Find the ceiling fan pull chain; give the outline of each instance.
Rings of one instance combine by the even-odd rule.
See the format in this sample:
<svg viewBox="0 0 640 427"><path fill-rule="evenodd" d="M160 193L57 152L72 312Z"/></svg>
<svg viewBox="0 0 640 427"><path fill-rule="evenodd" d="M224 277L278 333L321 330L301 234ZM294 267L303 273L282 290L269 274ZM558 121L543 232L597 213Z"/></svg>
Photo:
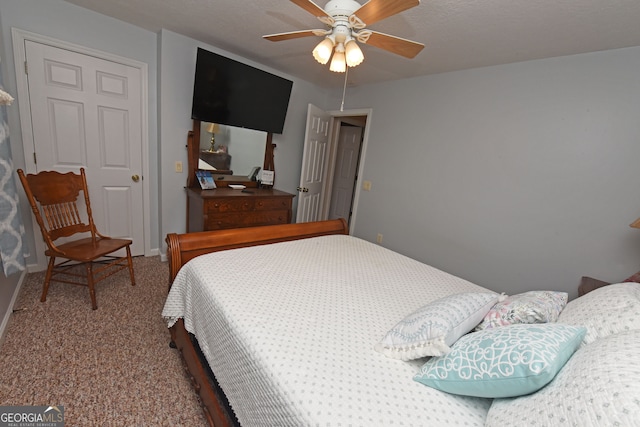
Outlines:
<svg viewBox="0 0 640 427"><path fill-rule="evenodd" d="M344 85L343 89L342 100L340 110L341 112L344 111L344 103L346 90L347 82L348 71L349 67L346 67L345 74Z"/></svg>

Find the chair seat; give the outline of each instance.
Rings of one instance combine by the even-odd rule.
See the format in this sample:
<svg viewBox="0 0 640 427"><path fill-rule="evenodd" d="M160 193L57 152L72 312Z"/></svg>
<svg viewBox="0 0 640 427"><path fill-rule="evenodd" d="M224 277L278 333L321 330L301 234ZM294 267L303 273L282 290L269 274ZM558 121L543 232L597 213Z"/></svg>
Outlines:
<svg viewBox="0 0 640 427"><path fill-rule="evenodd" d="M48 256L64 257L79 262L88 262L107 255L113 252L126 247L133 242L127 239L97 239L96 244L93 243L90 237L66 243L57 246L58 252L48 250L44 253Z"/></svg>

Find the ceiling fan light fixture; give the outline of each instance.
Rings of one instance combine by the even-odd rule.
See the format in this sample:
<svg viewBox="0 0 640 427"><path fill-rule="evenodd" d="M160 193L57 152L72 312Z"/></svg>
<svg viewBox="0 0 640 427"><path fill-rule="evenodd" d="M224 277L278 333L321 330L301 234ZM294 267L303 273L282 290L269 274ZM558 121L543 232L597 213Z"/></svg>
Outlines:
<svg viewBox="0 0 640 427"><path fill-rule="evenodd" d="M333 56L333 58L330 65L330 71L337 72L341 73L346 71L346 68L345 53L343 52L336 51Z"/></svg>
<svg viewBox="0 0 640 427"><path fill-rule="evenodd" d="M312 52L314 58L321 64L327 64L327 63L331 57L331 54L333 50L334 45L334 41L330 37L326 37L316 46Z"/></svg>
<svg viewBox="0 0 640 427"><path fill-rule="evenodd" d="M354 67L362 63L364 59L364 56L362 51L355 40L351 39L346 43L345 48L346 64L350 67Z"/></svg>
<svg viewBox="0 0 640 427"><path fill-rule="evenodd" d="M316 61L323 65L330 63L330 70L336 72L347 72L349 67L356 67L364 61L364 55L358 43L364 43L410 59L414 57L424 48L423 44L390 35L369 30L367 26L421 4L419 0L366 0L362 2L358 0L326 0L324 8L319 6L312 0L290 0L295 4L315 16L325 25L325 29L315 29L292 31L276 34L265 35L263 38L274 42L312 36L325 37L322 41L318 43L312 51L312 55Z"/></svg>

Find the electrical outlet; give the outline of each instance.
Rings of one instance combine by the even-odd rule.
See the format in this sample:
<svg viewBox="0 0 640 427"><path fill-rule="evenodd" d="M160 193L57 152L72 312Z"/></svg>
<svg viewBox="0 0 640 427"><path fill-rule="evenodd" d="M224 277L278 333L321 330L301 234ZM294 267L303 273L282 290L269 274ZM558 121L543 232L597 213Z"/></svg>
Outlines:
<svg viewBox="0 0 640 427"><path fill-rule="evenodd" d="M378 233L376 238L376 242L379 244L381 244L383 240L383 235L380 233Z"/></svg>
<svg viewBox="0 0 640 427"><path fill-rule="evenodd" d="M370 191L371 189L371 185L372 185L371 181L363 181L363 190L366 191Z"/></svg>
<svg viewBox="0 0 640 427"><path fill-rule="evenodd" d="M182 173L183 171L183 163L180 161L176 161L175 164L175 172L178 173Z"/></svg>

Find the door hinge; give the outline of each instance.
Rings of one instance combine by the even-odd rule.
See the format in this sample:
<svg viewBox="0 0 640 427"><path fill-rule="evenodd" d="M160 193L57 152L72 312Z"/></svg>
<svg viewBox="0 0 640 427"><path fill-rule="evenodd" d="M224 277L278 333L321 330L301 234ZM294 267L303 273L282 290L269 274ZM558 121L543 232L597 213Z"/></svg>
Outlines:
<svg viewBox="0 0 640 427"><path fill-rule="evenodd" d="M29 75L28 74L28 65L27 61L24 61L24 70L25 74Z"/></svg>
<svg viewBox="0 0 640 427"><path fill-rule="evenodd" d="M37 152L33 152L33 158L34 164L37 164L36 153Z"/></svg>

